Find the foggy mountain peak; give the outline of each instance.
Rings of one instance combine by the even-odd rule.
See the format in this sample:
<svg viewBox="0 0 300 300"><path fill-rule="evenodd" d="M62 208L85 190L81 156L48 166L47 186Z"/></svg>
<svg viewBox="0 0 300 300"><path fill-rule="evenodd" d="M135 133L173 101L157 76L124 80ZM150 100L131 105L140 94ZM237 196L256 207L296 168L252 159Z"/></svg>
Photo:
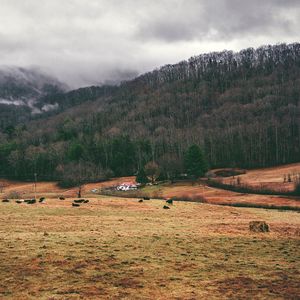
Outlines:
<svg viewBox="0 0 300 300"><path fill-rule="evenodd" d="M67 91L68 90L68 86L37 68L25 68L13 66L2 66L0 69L0 104L29 107L33 114L40 113L43 111L49 111L57 108L57 104L50 104L40 105L44 97L50 94L54 94Z"/></svg>

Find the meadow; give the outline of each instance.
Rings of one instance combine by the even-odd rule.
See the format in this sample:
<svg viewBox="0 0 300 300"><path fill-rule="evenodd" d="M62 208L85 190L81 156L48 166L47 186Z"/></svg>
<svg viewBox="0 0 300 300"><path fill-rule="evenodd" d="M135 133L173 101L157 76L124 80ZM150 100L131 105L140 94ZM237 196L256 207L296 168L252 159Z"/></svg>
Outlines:
<svg viewBox="0 0 300 300"><path fill-rule="evenodd" d="M300 295L299 283L300 279L300 215L296 212L246 208L238 208L196 203L175 202L168 211L163 209L164 200L152 200L138 203L137 199L126 199L99 196L90 198L90 202L79 207L71 207L72 197L65 200L46 199L46 203L32 205L0 202L0 299L233 299L297 299ZM254 220L265 220L270 226L270 233L250 233L249 222Z"/></svg>

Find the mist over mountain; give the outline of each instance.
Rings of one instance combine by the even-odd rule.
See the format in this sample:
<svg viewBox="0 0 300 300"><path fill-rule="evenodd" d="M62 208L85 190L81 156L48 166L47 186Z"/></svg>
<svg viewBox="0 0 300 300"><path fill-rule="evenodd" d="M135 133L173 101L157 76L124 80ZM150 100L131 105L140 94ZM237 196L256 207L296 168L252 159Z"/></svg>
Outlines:
<svg viewBox="0 0 300 300"><path fill-rule="evenodd" d="M68 164L78 164L93 168L115 176L132 175L149 161L156 161L164 171L174 167L178 173L182 170L185 151L189 145L195 144L200 145L206 155L211 167L229 166L250 167L262 167L299 161L300 147L300 43L295 43L244 49L237 53L230 51L214 52L196 56L174 65L167 65L116 86L94 86L65 92L51 81L51 93L45 92L44 77L38 83L24 85L22 79L20 91L16 84L17 80L8 80L9 85L14 87L11 92L1 95L15 95L6 101L24 101L21 95L26 95L28 100L33 95L35 106L43 113L35 114L35 118L20 120L5 119L1 109L0 144L0 166L5 175L17 177L33 176L35 167L41 177L54 179L58 177L58 170L68 169ZM33 115L31 106L15 104L2 104L2 107L19 109L23 107L22 115ZM44 105L57 106L53 111L43 112Z"/></svg>
<svg viewBox="0 0 300 300"><path fill-rule="evenodd" d="M42 100L46 95L60 93L67 90L67 86L56 79L36 69L28 69L16 67L6 67L0 67L0 104L12 105L29 107L33 114L45 112L56 108L55 104L51 105L46 103L41 106Z"/></svg>
<svg viewBox="0 0 300 300"><path fill-rule="evenodd" d="M54 111L58 109L58 103L53 102L51 103L45 99L50 95L66 92L68 90L68 86L42 71L37 69L29 69L12 66L0 66L0 126L3 127L10 125L15 125L19 123L23 123L38 115Z"/></svg>

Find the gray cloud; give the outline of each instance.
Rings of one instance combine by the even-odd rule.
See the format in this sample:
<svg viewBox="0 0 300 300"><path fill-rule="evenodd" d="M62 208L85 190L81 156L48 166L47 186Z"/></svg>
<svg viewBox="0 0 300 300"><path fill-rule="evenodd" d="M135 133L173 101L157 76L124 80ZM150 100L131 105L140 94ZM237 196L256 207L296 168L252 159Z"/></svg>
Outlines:
<svg viewBox="0 0 300 300"><path fill-rule="evenodd" d="M150 1L142 0L50 0L0 0L0 64L25 66L39 66L74 87L107 82L116 82L134 77L138 74L167 63L173 63L204 52L228 49L238 50L245 47L271 43L299 41L300 15L300 0L254 0L250 1L232 0L157 0Z"/></svg>
<svg viewBox="0 0 300 300"><path fill-rule="evenodd" d="M148 16L139 29L138 35L143 39L151 39L169 42L196 40L220 40L225 41L244 37L246 35L249 37L257 37L257 35L265 37L274 37L283 38L287 36L292 36L299 37L298 32L300 25L299 15L300 1L291 0L286 1L280 0L253 0L249 1L227 0L213 0L203 1L191 0L186 3L183 1L174 1L173 5L169 4L173 1L168 1L164 8L158 6L154 14Z"/></svg>

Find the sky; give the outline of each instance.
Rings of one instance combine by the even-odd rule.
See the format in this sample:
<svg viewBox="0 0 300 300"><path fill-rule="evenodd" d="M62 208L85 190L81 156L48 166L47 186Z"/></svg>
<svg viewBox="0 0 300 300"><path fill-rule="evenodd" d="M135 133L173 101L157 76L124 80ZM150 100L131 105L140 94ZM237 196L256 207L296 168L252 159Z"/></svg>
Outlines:
<svg viewBox="0 0 300 300"><path fill-rule="evenodd" d="M0 0L0 65L40 68L74 88L82 86L107 83L113 83L128 79L166 64L172 64L187 59L192 56L214 51L231 50L238 51L244 48L270 44L300 42L300 0L130 0Z"/></svg>

